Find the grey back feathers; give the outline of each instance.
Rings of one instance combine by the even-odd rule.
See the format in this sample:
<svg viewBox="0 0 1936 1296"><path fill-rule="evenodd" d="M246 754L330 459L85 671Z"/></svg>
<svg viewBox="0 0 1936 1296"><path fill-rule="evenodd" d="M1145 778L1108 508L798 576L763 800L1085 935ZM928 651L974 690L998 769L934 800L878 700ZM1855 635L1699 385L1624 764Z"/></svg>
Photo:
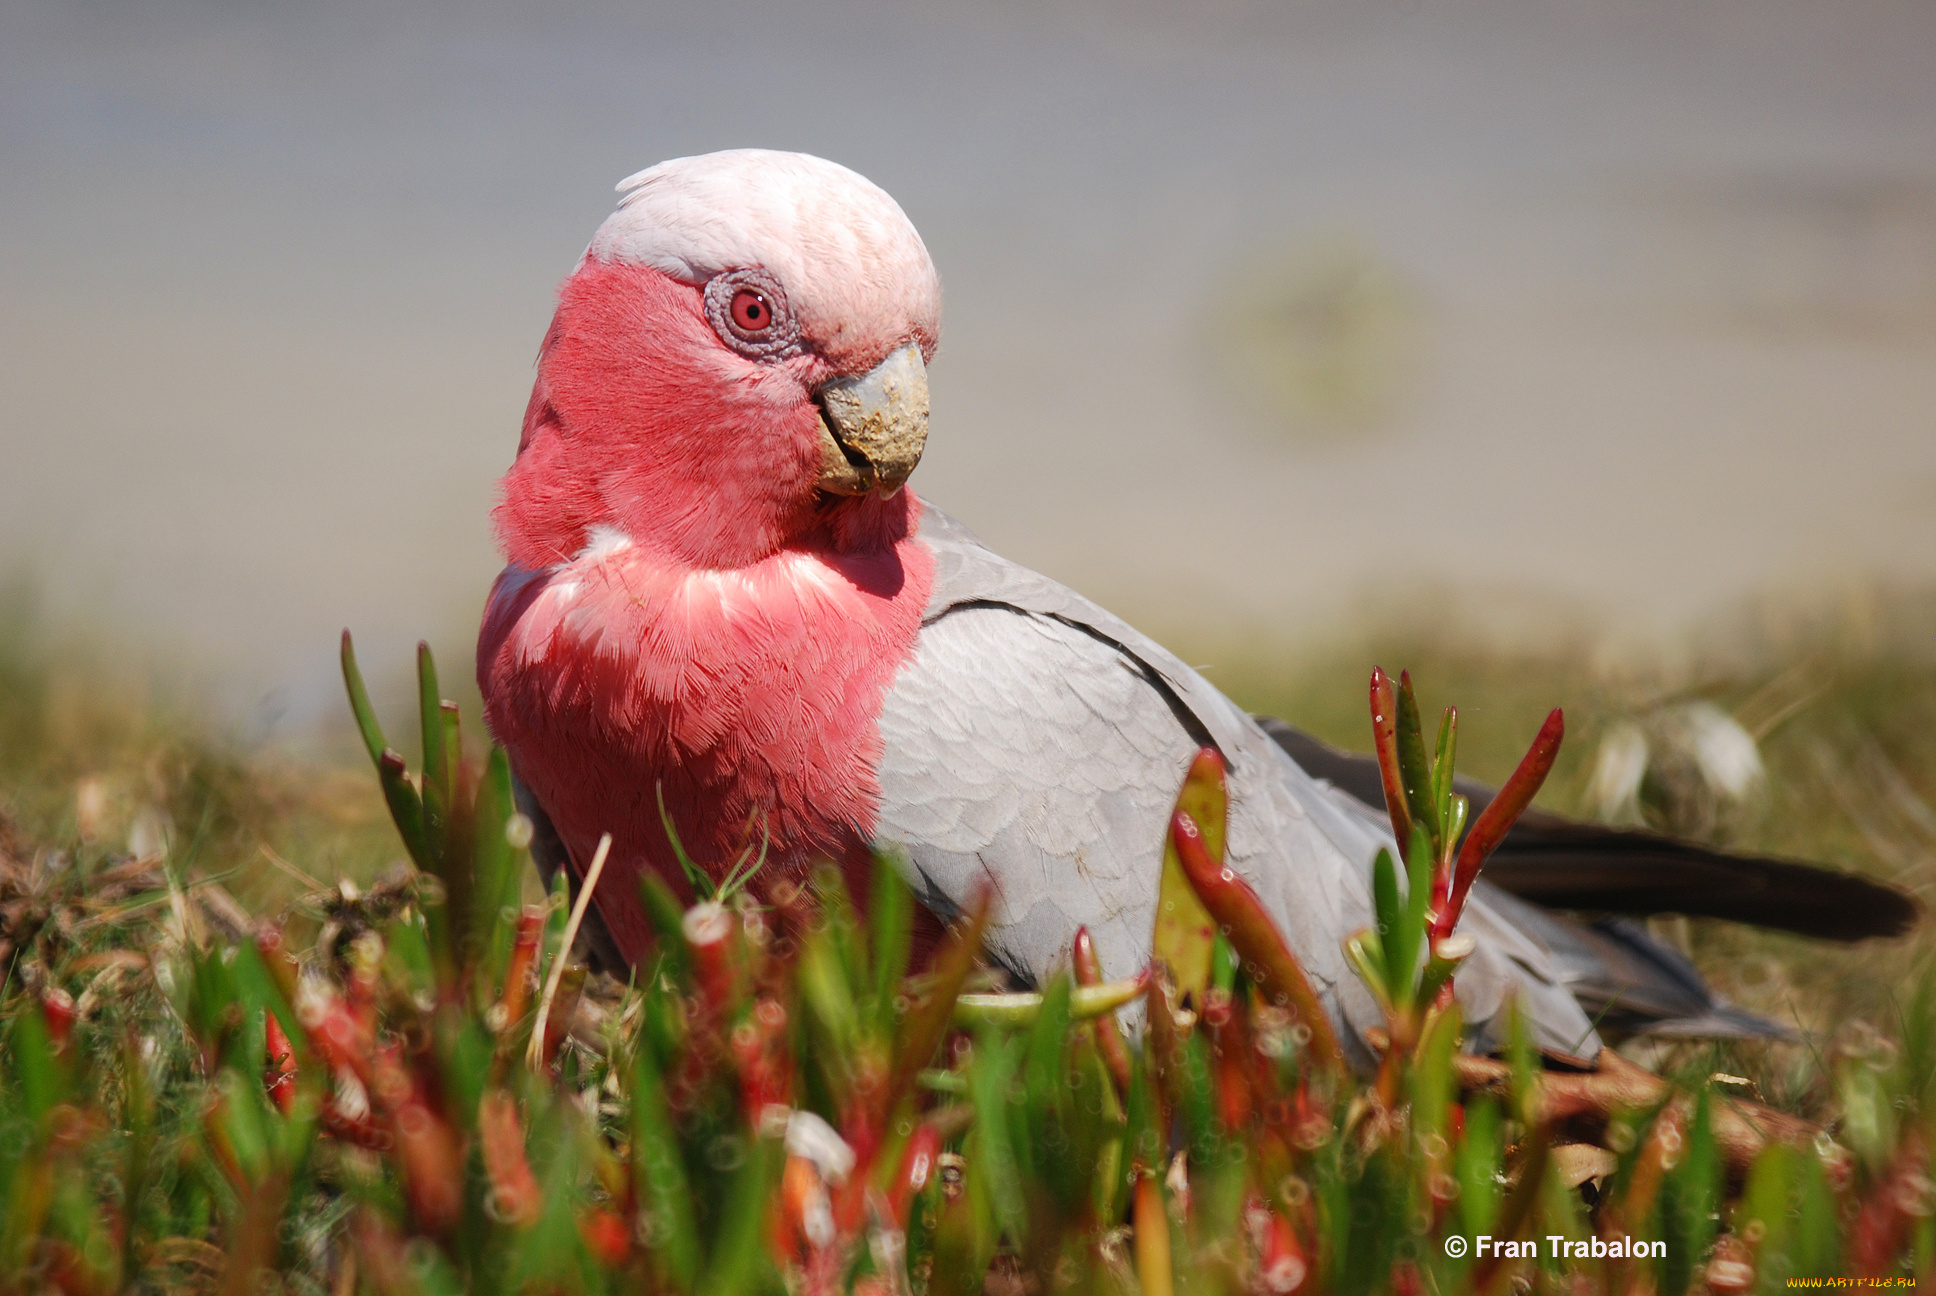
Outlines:
<svg viewBox="0 0 1936 1296"><path fill-rule="evenodd" d="M992 553L961 526L928 505L920 529L936 563L935 584L915 653L893 680L882 708L881 812L876 842L902 852L918 894L944 915L989 881L999 896L990 953L1023 980L1040 980L1065 958L1077 926L1088 926L1110 975L1130 975L1147 960L1164 834L1187 767L1202 745L1217 746L1229 770L1230 806L1225 862L1259 893L1363 1062L1362 1034L1383 1018L1343 961L1341 938L1372 923L1369 870L1378 846L1391 844L1382 814L1308 777L1263 729L1193 670L1131 627L1066 588ZM1480 943L1457 983L1461 1005L1481 1040L1496 1036L1509 994L1523 997L1541 1047L1591 1057L1600 1046L1591 1024L1563 985L1549 950L1493 908L1484 894L1475 897L1463 925Z"/></svg>

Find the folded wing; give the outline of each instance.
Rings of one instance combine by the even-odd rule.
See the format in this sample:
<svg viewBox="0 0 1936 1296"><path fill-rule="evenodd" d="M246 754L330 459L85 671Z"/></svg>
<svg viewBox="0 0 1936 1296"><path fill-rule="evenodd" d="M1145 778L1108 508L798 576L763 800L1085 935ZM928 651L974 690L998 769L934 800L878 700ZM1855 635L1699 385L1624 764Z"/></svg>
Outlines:
<svg viewBox="0 0 1936 1296"><path fill-rule="evenodd" d="M1354 1038L1382 1019L1342 959L1340 938L1370 924L1369 865L1387 830L1308 777L1250 718L1187 666L1118 619L1045 577L999 558L931 506L923 515L922 534L936 556L936 583L915 655L895 677L883 706L879 841L904 853L911 880L930 906L946 914L986 882L996 885L1000 904L990 951L1021 980L1038 980L1064 958L1077 925L1090 927L1108 970L1127 975L1147 958L1164 832L1188 763L1203 745L1217 746L1228 767L1232 802L1225 861L1260 893L1328 1005ZM1481 943L1458 986L1469 1020L1491 1024L1514 987L1527 998L1543 1045L1590 1055L1599 1046L1590 1024L1561 983L1547 950L1480 904L1466 921Z"/></svg>

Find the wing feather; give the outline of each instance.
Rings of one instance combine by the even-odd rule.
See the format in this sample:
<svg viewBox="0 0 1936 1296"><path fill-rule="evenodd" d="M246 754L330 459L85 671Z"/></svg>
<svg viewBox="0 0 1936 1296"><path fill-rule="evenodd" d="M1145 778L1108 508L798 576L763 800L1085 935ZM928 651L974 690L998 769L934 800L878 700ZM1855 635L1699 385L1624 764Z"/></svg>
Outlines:
<svg viewBox="0 0 1936 1296"><path fill-rule="evenodd" d="M1225 860L1263 897L1327 1003L1355 1037L1381 1020L1369 996L1344 965L1339 938L1370 924L1369 864L1387 831L1307 776L1250 718L1189 667L1123 622L1048 578L1003 560L930 505L921 532L936 557L935 584L915 653L891 684L879 719L882 737L880 843L905 850L914 883L945 909L957 904L985 879L1000 879L993 952L1014 974L1038 980L1064 957L1076 926L1089 926L1108 970L1128 975L1147 958L1164 832L1187 766L1205 742L1219 748L1230 771L1231 811ZM1482 944L1458 985L1469 1019L1486 1023L1515 986L1527 995L1543 1043L1570 1051L1598 1049L1591 1026L1561 985L1544 948L1486 911L1474 916Z"/></svg>

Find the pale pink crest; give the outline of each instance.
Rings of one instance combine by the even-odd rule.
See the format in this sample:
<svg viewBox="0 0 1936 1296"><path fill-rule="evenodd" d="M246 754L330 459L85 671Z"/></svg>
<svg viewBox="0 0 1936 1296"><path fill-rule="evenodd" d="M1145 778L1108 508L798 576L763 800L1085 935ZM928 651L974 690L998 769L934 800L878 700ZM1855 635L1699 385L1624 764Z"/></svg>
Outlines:
<svg viewBox="0 0 1936 1296"><path fill-rule="evenodd" d="M939 336L940 285L932 260L914 227L893 197L851 169L807 154L745 149L663 161L620 182L621 205L597 230L586 253L586 259L651 266L682 281L699 285L724 270L760 267L778 277L807 334L824 353L838 360L857 349L869 353L917 339L930 360Z"/></svg>

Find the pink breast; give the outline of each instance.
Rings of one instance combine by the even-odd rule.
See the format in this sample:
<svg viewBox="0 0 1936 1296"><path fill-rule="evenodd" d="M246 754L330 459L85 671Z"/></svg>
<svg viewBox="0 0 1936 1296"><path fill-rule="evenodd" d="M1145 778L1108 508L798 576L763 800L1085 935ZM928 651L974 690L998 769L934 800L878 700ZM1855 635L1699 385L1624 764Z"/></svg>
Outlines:
<svg viewBox="0 0 1936 1296"><path fill-rule="evenodd" d="M508 569L493 591L479 643L479 676L490 726L582 867L604 831L614 834L613 854L596 902L622 949L633 958L647 940L635 872L648 866L686 890L659 819L659 790L689 855L716 877L765 834L775 870L803 868L821 856L852 864L877 820L881 742L876 722L885 688L913 648L933 578L932 556L911 531L893 547L857 555L791 547L750 566L723 571L682 568L655 558L613 533L599 535L576 559L538 574Z"/></svg>

